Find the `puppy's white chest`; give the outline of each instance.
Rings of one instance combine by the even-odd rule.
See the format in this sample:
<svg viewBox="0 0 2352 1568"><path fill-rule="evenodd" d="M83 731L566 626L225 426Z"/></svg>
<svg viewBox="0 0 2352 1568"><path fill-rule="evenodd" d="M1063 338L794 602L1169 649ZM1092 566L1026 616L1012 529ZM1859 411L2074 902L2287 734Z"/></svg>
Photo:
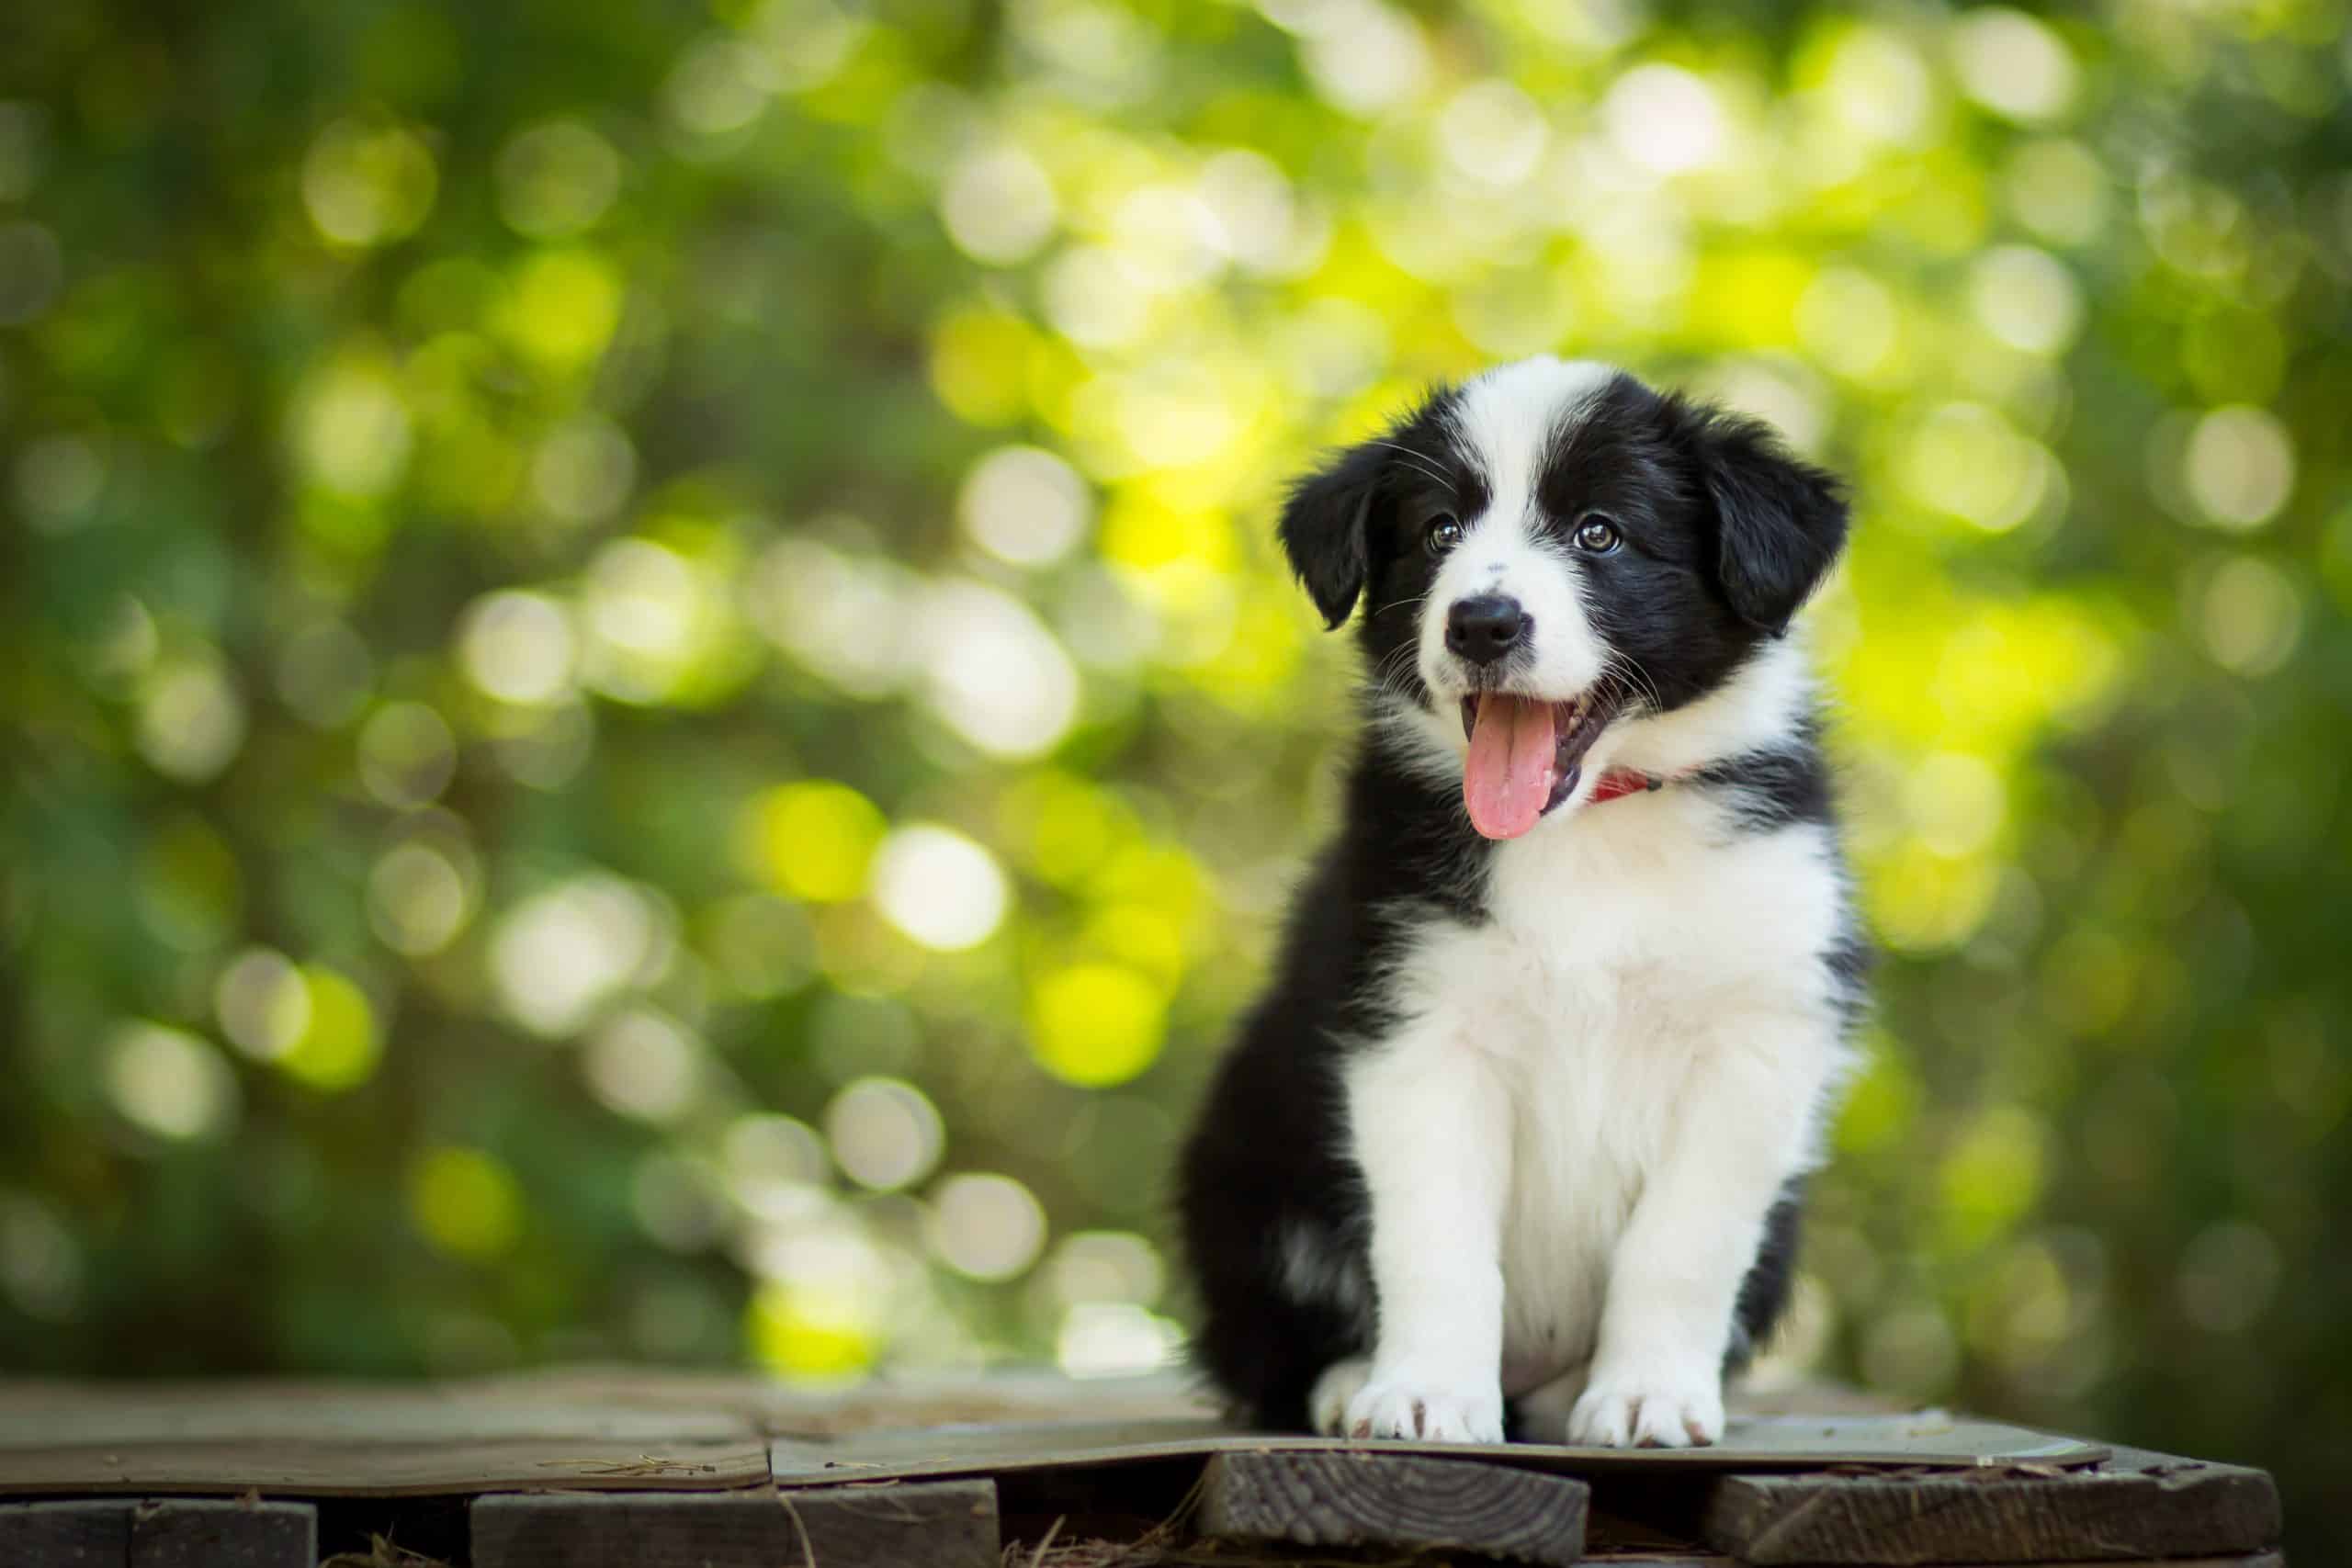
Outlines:
<svg viewBox="0 0 2352 1568"><path fill-rule="evenodd" d="M1507 1394L1520 1394L1590 1359L1606 1296L1610 1260L1648 1172L1663 1157L1674 1087L1691 1066L1688 1042L1673 1037L1650 990L1656 980L1602 958L1581 955L1573 942L1532 940L1504 928L1488 932L1493 1030L1481 1042L1507 1090L1510 1157L1500 1237L1504 1289L1503 1383Z"/></svg>
<svg viewBox="0 0 2352 1568"><path fill-rule="evenodd" d="M1726 844L1684 821L1658 839L1637 833L1513 845L1497 858L1486 924L1464 930L1429 954L1438 1010L1467 1030L1483 1066L1504 1083L1510 1158L1500 1238L1504 1287L1504 1391L1518 1395L1589 1361L1595 1348L1613 1255L1648 1179L1672 1153L1676 1109L1716 1058L1728 1020L1754 1011L1782 1013L1824 1005L1815 958L1836 919L1837 887L1819 837L1804 831ZM1668 803L1642 801L1601 809L1637 813L1668 817ZM1786 1064L1800 1077L1827 1070L1826 1060Z"/></svg>

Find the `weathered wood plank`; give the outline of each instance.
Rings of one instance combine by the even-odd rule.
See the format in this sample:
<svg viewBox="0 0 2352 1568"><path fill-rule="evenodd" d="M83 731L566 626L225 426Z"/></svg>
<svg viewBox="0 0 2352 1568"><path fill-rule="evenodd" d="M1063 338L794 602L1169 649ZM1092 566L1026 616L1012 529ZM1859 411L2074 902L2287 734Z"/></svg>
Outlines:
<svg viewBox="0 0 2352 1568"><path fill-rule="evenodd" d="M2085 1562L2034 1564L2031 1568L2287 1568L2283 1553L2266 1551L2253 1554L2213 1557L2148 1559ZM1747 1568L1737 1558L1717 1554L1638 1551L1605 1551L1584 1558L1585 1568ZM2005 1564L1966 1563L1941 1565L1938 1568L2015 1568Z"/></svg>
<svg viewBox="0 0 2352 1568"><path fill-rule="evenodd" d="M825 1568L889 1568L916 1562L944 1568L994 1568L1000 1549L996 1494L992 1481L961 1481L937 1483L808 1489L784 1495L771 1489L726 1494L650 1493L509 1494L477 1498L470 1510L473 1568L770 1568L812 1561Z"/></svg>
<svg viewBox="0 0 2352 1568"><path fill-rule="evenodd" d="M996 1568L1001 1548L996 1488L993 1481L977 1480L916 1484L848 1486L814 1493L773 1494L778 1505L792 1515L797 1537L808 1554L829 1568L856 1568L919 1562L941 1564L943 1568Z"/></svg>
<svg viewBox="0 0 2352 1568"><path fill-rule="evenodd" d="M1125 1388L1038 1374L879 1382L815 1397L755 1378L605 1369L429 1385L246 1381L112 1383L0 1379L0 1493L28 1496L240 1495L254 1487L269 1496L445 1495L534 1489L730 1491L777 1480L793 1486L894 1478L910 1481L1133 1463L1269 1448L1345 1450L1337 1440L1238 1428L1154 1379ZM1716 1473L1767 1472L1842 1462L1974 1465L1988 1460L2088 1464L2107 1450L1986 1421L1862 1412L1826 1393L1820 1414L1736 1409L1724 1442L1707 1450L1599 1450L1528 1444L1484 1450L1517 1465L1574 1475L1693 1469Z"/></svg>
<svg viewBox="0 0 2352 1568"><path fill-rule="evenodd" d="M1592 1449L1527 1443L1496 1445L1381 1442L1380 1452L1418 1453L1446 1460L1481 1458L1572 1475L1767 1472L1860 1462L1974 1470L1989 1462L2088 1465L2109 1457L2107 1449L1995 1423L1946 1417L1860 1416L1736 1419L1721 1445L1681 1449ZM909 1480L1125 1464L1227 1453L1362 1451L1357 1441L1238 1428L1212 1421L1029 1423L863 1431L838 1440L777 1438L769 1446L768 1467L779 1486L833 1484L844 1477Z"/></svg>
<svg viewBox="0 0 2352 1568"><path fill-rule="evenodd" d="M263 1382L117 1384L0 1382L0 1494L239 1495L256 1487L272 1495L445 1494L560 1484L630 1491L741 1487L767 1480L764 1436L749 1417L728 1411L599 1401L560 1388L505 1396L497 1382L409 1387Z"/></svg>
<svg viewBox="0 0 2352 1568"><path fill-rule="evenodd" d="M1737 1559L1714 1552L1627 1551L1603 1551L1589 1555L1583 1560L1584 1568L1747 1568ZM2287 1568L2283 1553L2267 1551L2254 1554L2216 1557L2147 1559L2111 1562L2035 1564L2031 1568ZM2014 1565L1965 1563L1940 1565L1937 1568L2010 1568Z"/></svg>
<svg viewBox="0 0 2352 1568"><path fill-rule="evenodd" d="M514 1441L334 1443L288 1436L249 1440L172 1441L38 1450L0 1448L0 1494L216 1494L232 1496L252 1490L316 1496L441 1495L558 1483L591 1490L729 1490L768 1481L767 1453L760 1438L717 1443L556 1438Z"/></svg>
<svg viewBox="0 0 2352 1568"><path fill-rule="evenodd" d="M128 1568L131 1504L119 1502L59 1502L0 1506L0 1563L25 1568Z"/></svg>
<svg viewBox="0 0 2352 1568"><path fill-rule="evenodd" d="M236 1500L176 1498L141 1502L130 1514L129 1568L314 1568L319 1559L316 1507L308 1504Z"/></svg>
<svg viewBox="0 0 2352 1568"><path fill-rule="evenodd" d="M2258 1553L2187 1558L2141 1559L2120 1562L2082 1562L2035 1564L2032 1568L2285 1568L2286 1560L2282 1552L2266 1551ZM1950 1568L2013 1568L2007 1564L1971 1563L1953 1565Z"/></svg>
<svg viewBox="0 0 2352 1568"><path fill-rule="evenodd" d="M1707 1543L1753 1564L1870 1564L1888 1568L1962 1562L1987 1564L2093 1562L2256 1553L2277 1543L2282 1522L2275 1486L2266 1472L2121 1450L2100 1469L2063 1472L2015 1466L1975 1472L1728 1476L1714 1483L1703 1516Z"/></svg>
<svg viewBox="0 0 2352 1568"><path fill-rule="evenodd" d="M1483 1462L1356 1450L1341 1452L1225 1453L1211 1459L1204 1474L1197 1528L1204 1534L1230 1540L1285 1542L1295 1545L1474 1551L1487 1555L1546 1564L1574 1564L1582 1557L1589 1490L1582 1482Z"/></svg>

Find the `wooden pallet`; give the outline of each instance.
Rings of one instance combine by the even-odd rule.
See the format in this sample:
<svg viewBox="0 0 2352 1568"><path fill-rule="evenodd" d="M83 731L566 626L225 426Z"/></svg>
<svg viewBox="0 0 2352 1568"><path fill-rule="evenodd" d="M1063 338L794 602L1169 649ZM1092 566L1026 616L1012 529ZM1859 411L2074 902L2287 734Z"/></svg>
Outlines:
<svg viewBox="0 0 2352 1568"><path fill-rule="evenodd" d="M444 1563L488 1568L857 1568L887 1563L1087 1568L1317 1561L1484 1561L1646 1565L2167 1563L2168 1568L2276 1568L2277 1494L2262 1472L2094 1445L1991 1422L1872 1408L1826 1392L1738 1406L1724 1444L1710 1450L1626 1453L1530 1444L1487 1447L1348 1443L1236 1429L1168 1378L1074 1383L1048 1375L872 1385L824 1395L734 1377L591 1371L422 1387L275 1383L119 1386L0 1382L0 1564L9 1568L303 1568Z"/></svg>

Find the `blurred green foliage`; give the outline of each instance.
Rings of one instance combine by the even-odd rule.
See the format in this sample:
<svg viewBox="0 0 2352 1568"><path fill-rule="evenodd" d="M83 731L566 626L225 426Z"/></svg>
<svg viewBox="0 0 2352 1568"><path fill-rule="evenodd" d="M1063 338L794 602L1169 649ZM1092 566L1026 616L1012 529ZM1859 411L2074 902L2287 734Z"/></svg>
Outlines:
<svg viewBox="0 0 2352 1568"><path fill-rule="evenodd" d="M2345 0L2117 0L2038 17L2012 9L1555 0L1401 9L1385 0L872 0L161 5L60 0L14 11L0 80L0 563L9 774L0 921L0 1361L40 1370L443 1372L580 1356L760 1363L799 1377L1027 1354L1106 1370L1165 1356L1182 1316L1160 1249L1170 1145L1319 825L1352 671L1287 583L1266 537L1281 479L1437 378L1533 351L1610 357L1757 412L1857 482L1859 544L1811 620L1836 689L1867 909L1893 956L1781 1360L2041 1422L2278 1467L2315 1541L2328 1480L2352 1470L2346 1163L2345 706L2352 693L2352 172Z"/></svg>

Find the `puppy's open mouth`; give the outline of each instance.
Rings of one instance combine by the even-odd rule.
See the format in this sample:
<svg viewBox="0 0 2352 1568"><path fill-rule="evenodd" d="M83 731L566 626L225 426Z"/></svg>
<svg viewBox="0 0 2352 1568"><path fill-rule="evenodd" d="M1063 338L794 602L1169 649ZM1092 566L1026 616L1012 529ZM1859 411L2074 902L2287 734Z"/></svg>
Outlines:
<svg viewBox="0 0 2352 1568"><path fill-rule="evenodd" d="M1470 743L1464 778L1464 799L1474 828L1487 839L1506 840L1521 836L1573 793L1580 780L1582 759L1616 713L1615 698L1605 682L1571 700L1554 702L1498 692L1476 692L1461 700L1463 720Z"/></svg>

